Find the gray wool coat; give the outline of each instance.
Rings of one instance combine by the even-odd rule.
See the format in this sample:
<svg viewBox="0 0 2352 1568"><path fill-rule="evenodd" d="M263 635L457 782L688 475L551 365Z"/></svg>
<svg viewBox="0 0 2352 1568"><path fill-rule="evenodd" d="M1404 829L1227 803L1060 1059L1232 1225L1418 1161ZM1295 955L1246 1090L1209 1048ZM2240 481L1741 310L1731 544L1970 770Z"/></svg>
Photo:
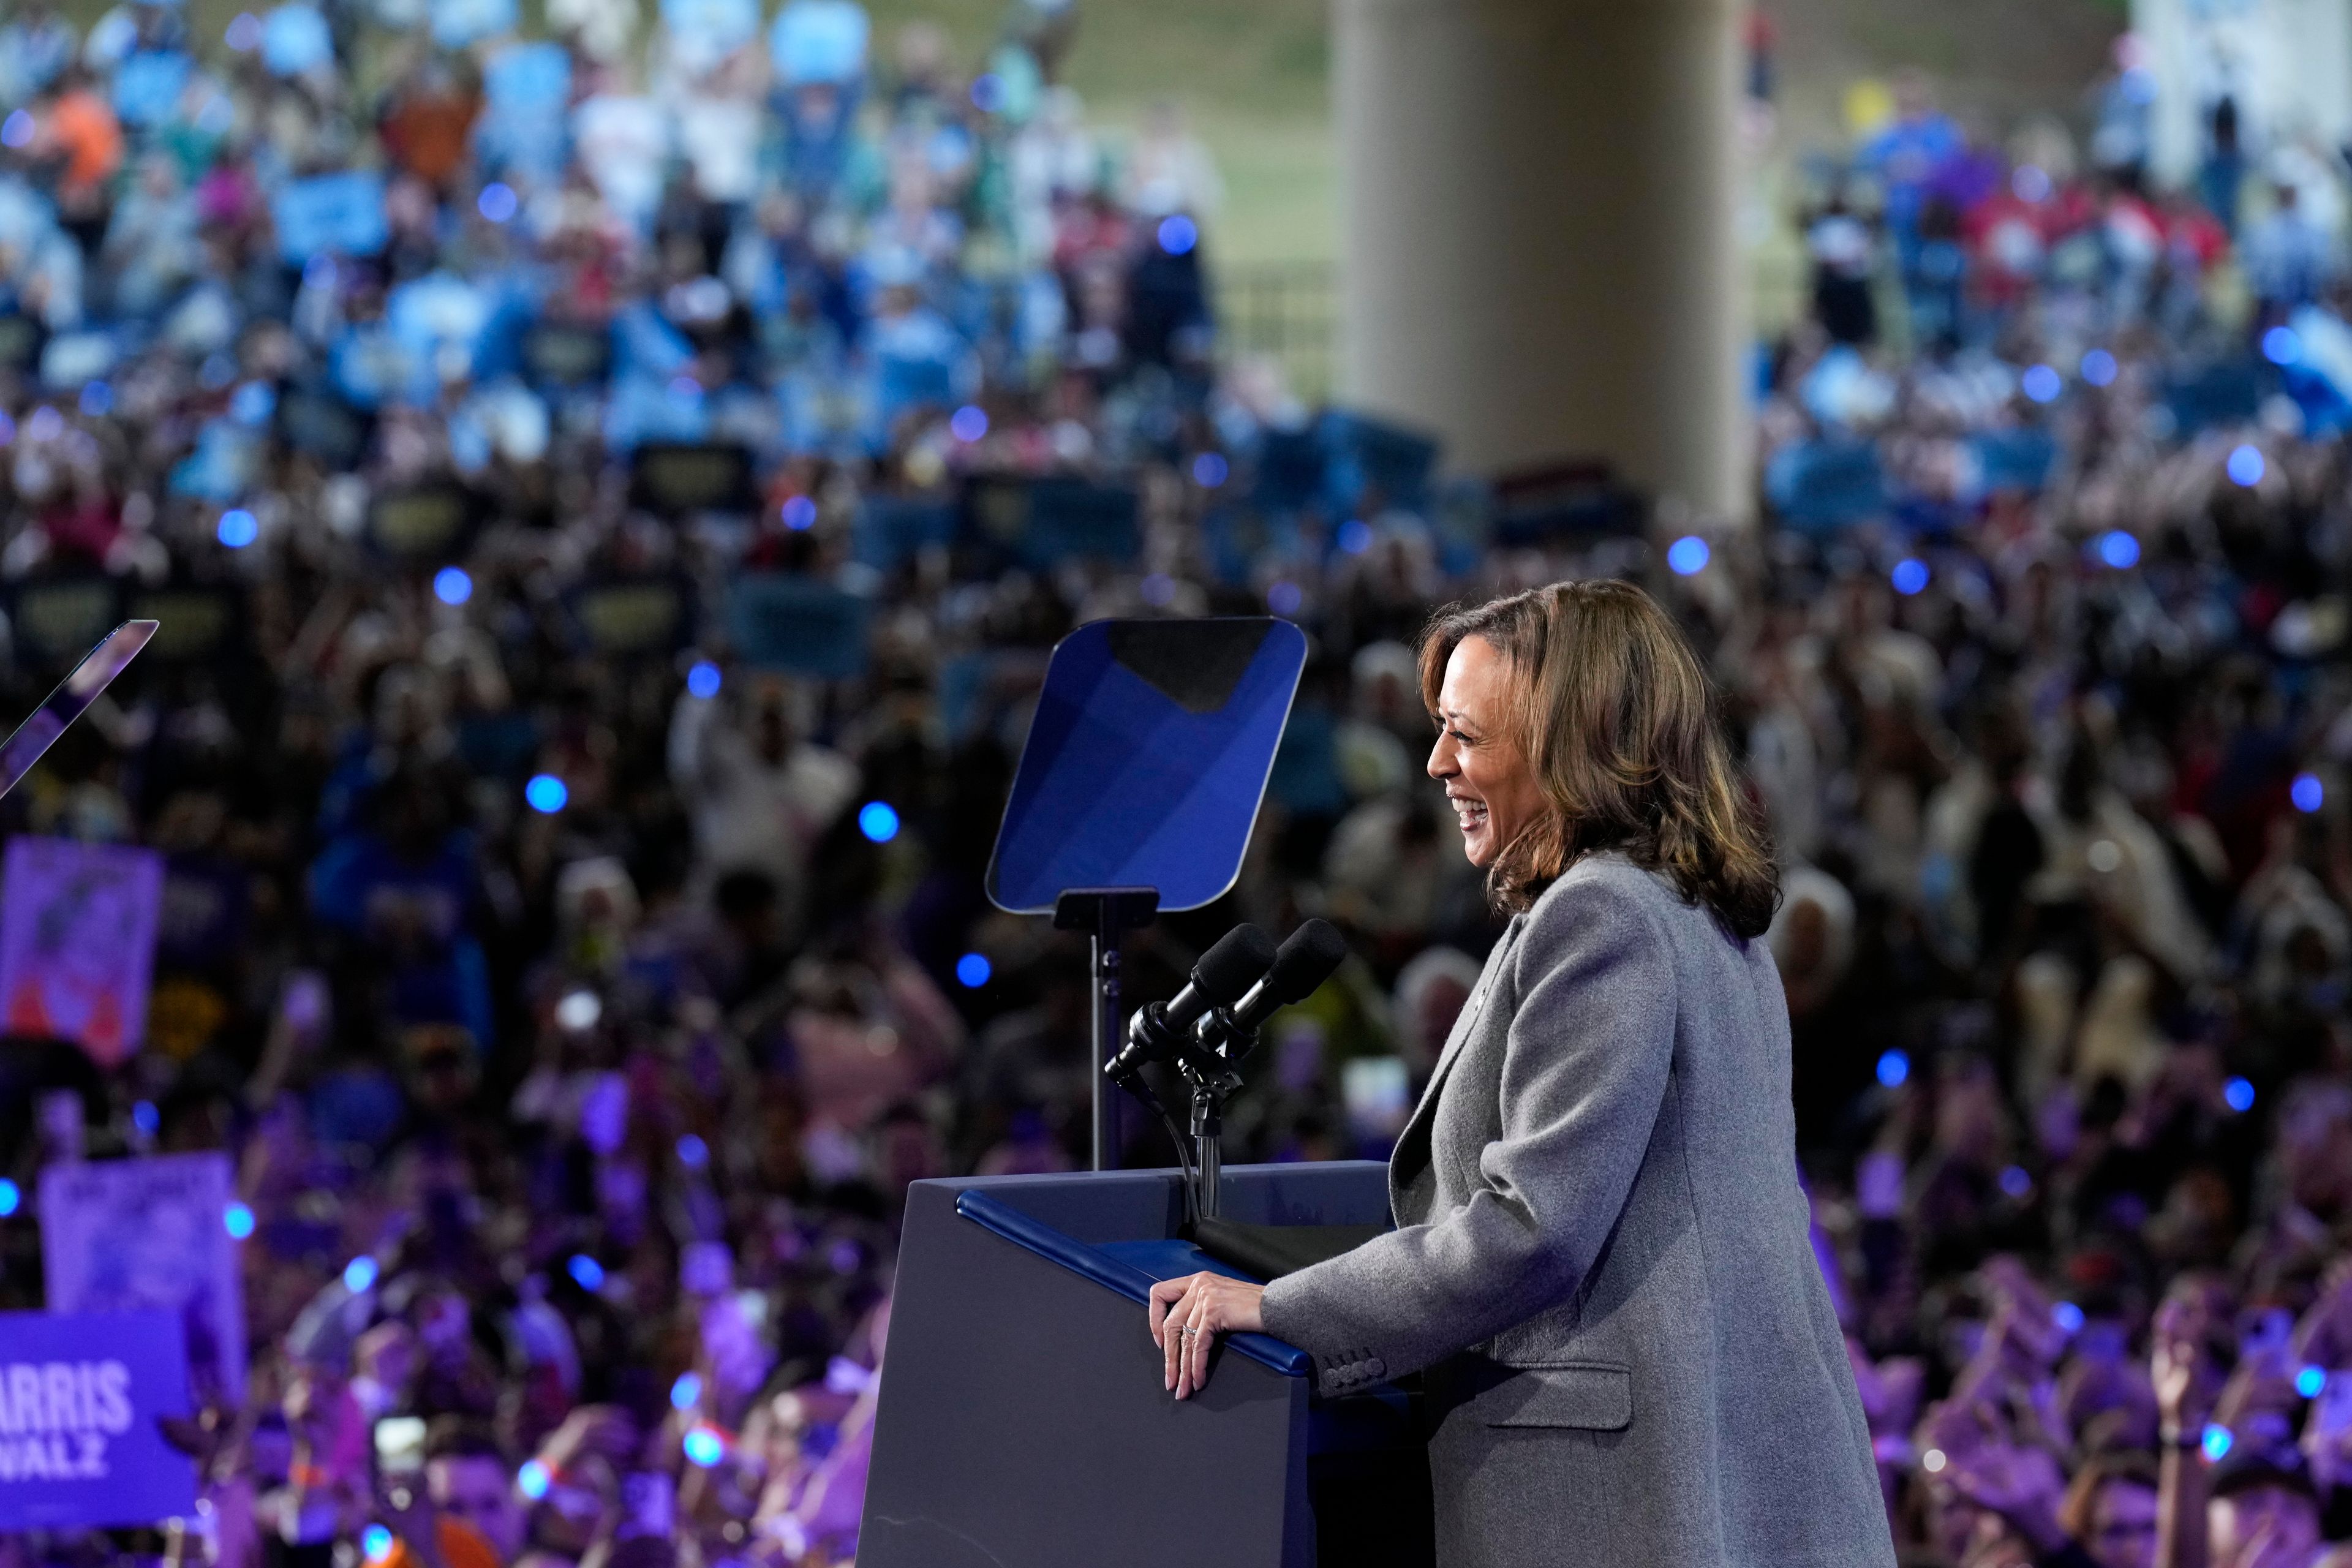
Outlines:
<svg viewBox="0 0 2352 1568"><path fill-rule="evenodd" d="M1779 978L1762 941L1738 942L1660 878L1613 854L1575 864L1496 942L1390 1164L1396 1229L1353 1251L1269 1284L1262 1306L1266 1331L1311 1352L1322 1390L1336 1393L1426 1369L1438 1562L1442 1568L1892 1568L1895 1555L1853 1373L1814 1255L1795 1162L1789 1028Z"/></svg>

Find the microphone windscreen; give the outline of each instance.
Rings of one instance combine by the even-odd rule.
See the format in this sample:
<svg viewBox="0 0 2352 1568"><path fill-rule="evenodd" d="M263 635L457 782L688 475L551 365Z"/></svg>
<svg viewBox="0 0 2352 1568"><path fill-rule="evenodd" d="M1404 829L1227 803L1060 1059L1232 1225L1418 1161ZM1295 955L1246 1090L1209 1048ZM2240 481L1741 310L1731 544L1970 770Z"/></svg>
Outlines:
<svg viewBox="0 0 2352 1568"><path fill-rule="evenodd" d="M1229 1005L1240 998L1277 960L1275 943L1259 927L1247 923L1236 926L1204 952L1193 971L1195 989L1213 1005Z"/></svg>
<svg viewBox="0 0 2352 1568"><path fill-rule="evenodd" d="M1348 949L1344 937L1334 926L1320 919L1309 919L1284 941L1266 975L1265 992L1269 1000L1281 1006L1305 1000L1332 974L1347 956Z"/></svg>

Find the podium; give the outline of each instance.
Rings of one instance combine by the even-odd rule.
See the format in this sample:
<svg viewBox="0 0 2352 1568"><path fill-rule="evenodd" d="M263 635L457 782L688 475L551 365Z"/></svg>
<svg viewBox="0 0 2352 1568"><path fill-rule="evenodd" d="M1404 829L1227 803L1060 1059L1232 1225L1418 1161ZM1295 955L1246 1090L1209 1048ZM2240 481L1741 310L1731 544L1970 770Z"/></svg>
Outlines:
<svg viewBox="0 0 2352 1568"><path fill-rule="evenodd" d="M1208 1268L1244 1278L1178 1237L1183 1197L1176 1171L1138 1171L915 1182L906 1215L859 1545L860 1568L1426 1568L1432 1561L1428 1474L1417 1395L1390 1384L1329 1399L1315 1394L1311 1357L1262 1333L1222 1341L1206 1390L1180 1404L1162 1388L1162 1356L1148 1332L1145 1303L1151 1283ZM1386 1225L1386 1166L1349 1162L1228 1168L1219 1189L1223 1218L1258 1225Z"/></svg>

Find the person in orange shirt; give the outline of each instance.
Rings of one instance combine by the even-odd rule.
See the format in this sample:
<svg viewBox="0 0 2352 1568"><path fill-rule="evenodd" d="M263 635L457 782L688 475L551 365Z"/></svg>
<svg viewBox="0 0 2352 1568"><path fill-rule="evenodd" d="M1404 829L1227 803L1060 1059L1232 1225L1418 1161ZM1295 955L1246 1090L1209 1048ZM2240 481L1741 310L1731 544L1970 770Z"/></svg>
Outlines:
<svg viewBox="0 0 2352 1568"><path fill-rule="evenodd" d="M41 145L52 157L63 160L56 192L62 223L90 250L102 237L106 225L109 183L121 167L124 157L124 137L113 110L94 86L87 69L78 66L65 73L58 93L41 120Z"/></svg>

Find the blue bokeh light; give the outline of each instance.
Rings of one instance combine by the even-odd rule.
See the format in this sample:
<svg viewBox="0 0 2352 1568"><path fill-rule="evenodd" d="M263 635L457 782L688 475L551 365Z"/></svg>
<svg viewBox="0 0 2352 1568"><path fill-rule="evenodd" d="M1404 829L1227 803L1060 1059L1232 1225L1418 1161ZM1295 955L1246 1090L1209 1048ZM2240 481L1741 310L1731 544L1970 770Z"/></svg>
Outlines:
<svg viewBox="0 0 2352 1568"><path fill-rule="evenodd" d="M715 698L721 689L723 679L719 666L708 660L696 662L688 671L686 682L688 691L695 698L706 700Z"/></svg>
<svg viewBox="0 0 2352 1568"><path fill-rule="evenodd" d="M688 1132L680 1136L675 1146L677 1154L681 1163L690 1169L700 1170L707 1166L709 1157L709 1146L704 1139L694 1133Z"/></svg>
<svg viewBox="0 0 2352 1568"><path fill-rule="evenodd" d="M433 587L436 597L445 605L458 605L465 604L472 596L473 585L470 576L461 568L453 565L442 568L434 575Z"/></svg>
<svg viewBox="0 0 2352 1568"><path fill-rule="evenodd" d="M1895 592L1906 596L1916 595L1927 586L1931 574L1926 563L1915 558L1906 558L1896 563L1890 573L1890 581Z"/></svg>
<svg viewBox="0 0 2352 1568"><path fill-rule="evenodd" d="M2028 398L2038 404L2048 404L2054 401L2063 392L2063 378L2053 367L2046 364L2036 364L2025 370L2021 378L2021 388Z"/></svg>
<svg viewBox="0 0 2352 1568"><path fill-rule="evenodd" d="M13 149L26 147L32 140L37 129L37 123L33 115L27 110L18 109L8 115L5 121L0 121L0 143Z"/></svg>
<svg viewBox="0 0 2352 1568"><path fill-rule="evenodd" d="M2300 358L2302 346L2299 337L2291 328L2281 325L2269 329L2261 339L2261 350L2264 358L2275 364L2284 366L2294 363Z"/></svg>
<svg viewBox="0 0 2352 1568"><path fill-rule="evenodd" d="M2118 373L2118 363L2109 351L2095 347L2084 353L2080 363L2080 373L2084 383L2095 387L2105 387L2113 384Z"/></svg>
<svg viewBox="0 0 2352 1568"><path fill-rule="evenodd" d="M2316 1399L2326 1389L2328 1379L2327 1370L2316 1365L2305 1365L2297 1372L2294 1384L2298 1394L2306 1399Z"/></svg>
<svg viewBox="0 0 2352 1568"><path fill-rule="evenodd" d="M689 1371L680 1374L673 1384L669 1396L673 1408L681 1411L691 1409L698 1404L701 1396L703 1385L700 1378L696 1373Z"/></svg>
<svg viewBox="0 0 2352 1568"><path fill-rule="evenodd" d="M260 44L264 26L257 15L247 12L239 14L226 25L223 40L233 52L248 53Z"/></svg>
<svg viewBox="0 0 2352 1568"><path fill-rule="evenodd" d="M817 510L813 499L804 495L797 495L788 499L782 505L782 517L787 528L796 531L804 531L814 526L817 517Z"/></svg>
<svg viewBox="0 0 2352 1568"><path fill-rule="evenodd" d="M976 405L965 405L955 411L950 420L950 432L958 440L967 443L977 442L986 435L990 427L990 421L986 412Z"/></svg>
<svg viewBox="0 0 2352 1568"><path fill-rule="evenodd" d="M871 842L877 844L890 842L898 834L900 827L899 816L892 806L883 801L870 801L860 807L856 820L861 834Z"/></svg>
<svg viewBox="0 0 2352 1568"><path fill-rule="evenodd" d="M964 953L956 963L955 973L959 983L968 989L978 989L986 985L992 975L992 965L986 956L976 952Z"/></svg>
<svg viewBox="0 0 2352 1568"><path fill-rule="evenodd" d="M543 815L551 815L562 811L568 802L568 787L562 779L551 774L541 773L530 778L525 787L525 798L530 808Z"/></svg>
<svg viewBox="0 0 2352 1568"><path fill-rule="evenodd" d="M2099 558L2108 567L2119 570L2128 570L2138 563L2141 553L2140 543L2135 535L2124 530L2113 530L2100 535L2096 546Z"/></svg>
<svg viewBox="0 0 2352 1568"><path fill-rule="evenodd" d="M716 1466L723 1456L723 1447L716 1433L706 1426L698 1426L688 1433L684 1440L683 1447L686 1458L698 1467L707 1468Z"/></svg>
<svg viewBox="0 0 2352 1568"><path fill-rule="evenodd" d="M581 1289L593 1294L601 1289L605 1279L605 1271L596 1258L584 1253L572 1255L566 1265L567 1273Z"/></svg>
<svg viewBox="0 0 2352 1568"><path fill-rule="evenodd" d="M2256 1101L2256 1091L2251 1082L2243 1077L2232 1077L2226 1081L2222 1092L2224 1101L2232 1111L2242 1113L2251 1110Z"/></svg>
<svg viewBox="0 0 2352 1568"><path fill-rule="evenodd" d="M2232 1436L2227 1428L2217 1424L2210 1423L2204 1427L2201 1437L2201 1447L2209 1462L2217 1463L2228 1455L2233 1444Z"/></svg>
<svg viewBox="0 0 2352 1568"><path fill-rule="evenodd" d="M216 538L221 544L231 549L241 549L250 545L258 538L258 521L250 510L238 508L226 510L221 515L216 527Z"/></svg>
<svg viewBox="0 0 2352 1568"><path fill-rule="evenodd" d="M382 1523L371 1523L362 1531L361 1542L365 1558L369 1563L381 1563L389 1558L394 1549L394 1540L393 1532Z"/></svg>
<svg viewBox="0 0 2352 1568"><path fill-rule="evenodd" d="M132 1124L142 1133L152 1136L157 1131L160 1125L160 1116L157 1107L151 1101L142 1100L133 1104L131 1114Z"/></svg>
<svg viewBox="0 0 2352 1568"><path fill-rule="evenodd" d="M1194 458L1191 470L1195 482L1206 489L1221 487L1229 476L1230 467L1225 457L1214 452L1202 452Z"/></svg>
<svg viewBox="0 0 2352 1568"><path fill-rule="evenodd" d="M971 100L974 107L983 113L996 113L1002 106L1003 100L1003 81L997 73L984 72L975 78L970 90Z"/></svg>
<svg viewBox="0 0 2352 1568"><path fill-rule="evenodd" d="M2305 815L2318 812L2325 804L2326 793L2324 784L2315 773L2305 772L2295 775L2290 788L2290 797L2295 807Z"/></svg>
<svg viewBox="0 0 2352 1568"><path fill-rule="evenodd" d="M1668 548L1666 557L1668 566L1676 575L1688 576L1696 574L1706 567L1711 558L1711 550L1706 541L1696 535L1685 535L1675 540Z"/></svg>
<svg viewBox="0 0 2352 1568"><path fill-rule="evenodd" d="M1337 531L1337 543L1341 552L1351 554L1360 554L1369 549L1372 540L1372 528L1360 519L1351 518L1342 522Z"/></svg>
<svg viewBox="0 0 2352 1568"><path fill-rule="evenodd" d="M114 405L114 394L111 384L102 380L94 380L84 385L79 398L79 406L81 413L89 416L101 416L110 412Z"/></svg>
<svg viewBox="0 0 2352 1568"><path fill-rule="evenodd" d="M2252 488L2261 481L2266 470L2266 464L2263 453L2252 444L2242 444L2233 449L2227 459L2226 469L2230 480L2242 488Z"/></svg>
<svg viewBox="0 0 2352 1568"><path fill-rule="evenodd" d="M380 1267L373 1257L362 1255L351 1260L342 1273L341 1281L347 1290L353 1295L362 1294L372 1289L379 1278Z"/></svg>
<svg viewBox="0 0 2352 1568"><path fill-rule="evenodd" d="M1875 1071L1878 1081L1884 1086L1891 1089L1899 1087L1906 1081L1910 1072L1910 1063L1906 1053L1899 1048L1893 1048L1885 1052L1878 1059Z"/></svg>
<svg viewBox="0 0 2352 1568"><path fill-rule="evenodd" d="M2084 1326L2085 1315L2080 1306L2069 1300L2059 1300L2053 1305L2052 1317L2054 1325L2069 1334L2078 1332Z"/></svg>
<svg viewBox="0 0 2352 1568"><path fill-rule="evenodd" d="M1276 616L1286 616L1296 614L1303 604L1303 593L1297 584L1286 580L1275 582L1268 589L1266 597L1269 609Z"/></svg>
<svg viewBox="0 0 2352 1568"><path fill-rule="evenodd" d="M1999 1183L2003 1193L2012 1198L2021 1198L2031 1192L2032 1185L2031 1174L2022 1167L2013 1164L2004 1168L2000 1174Z"/></svg>
<svg viewBox="0 0 2352 1568"><path fill-rule="evenodd" d="M16 1182L6 1178L0 1178L0 1217L7 1217L16 1213L22 1203L22 1190Z"/></svg>
<svg viewBox="0 0 2352 1568"><path fill-rule="evenodd" d="M1192 218L1182 214L1176 214L1164 218L1158 226L1157 237L1160 247L1170 255L1182 255L1192 251L1198 240L1198 226Z"/></svg>
<svg viewBox="0 0 2352 1568"><path fill-rule="evenodd" d="M520 205L519 198L512 188L501 182L492 182L483 187L478 198L478 210L483 217L494 224L505 224L516 215Z"/></svg>
<svg viewBox="0 0 2352 1568"><path fill-rule="evenodd" d="M232 1239L242 1240L249 1238L256 1229L256 1218L251 1207L241 1202L234 1202L227 1205L224 1213L224 1229Z"/></svg>
<svg viewBox="0 0 2352 1568"><path fill-rule="evenodd" d="M551 1489L552 1479L551 1471L542 1461L533 1459L524 1463L517 1472L516 1488L527 1500L537 1501L543 1499Z"/></svg>

